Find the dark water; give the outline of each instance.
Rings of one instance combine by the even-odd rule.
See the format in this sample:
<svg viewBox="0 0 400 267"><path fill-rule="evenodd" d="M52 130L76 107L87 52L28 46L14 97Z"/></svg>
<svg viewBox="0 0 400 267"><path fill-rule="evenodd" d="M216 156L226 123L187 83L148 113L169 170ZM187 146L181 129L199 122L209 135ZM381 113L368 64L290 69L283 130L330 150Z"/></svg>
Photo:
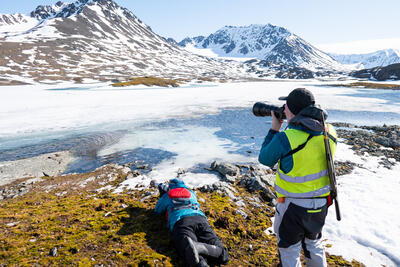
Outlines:
<svg viewBox="0 0 400 267"><path fill-rule="evenodd" d="M123 151L109 155L99 157L95 155L91 156L82 156L77 160L68 166L66 173L82 173L89 172L93 170L106 164L113 163L117 163L121 165L131 163L136 163L130 168L133 169L143 164L148 164L149 168L140 172L145 173L151 170L152 166L159 164L163 160L177 155L170 152L157 149L145 148L137 148L132 150Z"/></svg>
<svg viewBox="0 0 400 267"><path fill-rule="evenodd" d="M0 161L8 161L37 156L43 154L66 150L70 150L73 151L75 156L82 157L90 157L96 155L98 150L107 145L117 142L126 132L122 131L92 133L90 134L77 134L66 137L61 137L43 141L39 141L35 139L31 140L32 145L24 145L9 149L0 149Z"/></svg>
<svg viewBox="0 0 400 267"><path fill-rule="evenodd" d="M85 87L72 87L68 88L61 88L45 89L48 91L85 91L90 90L93 88Z"/></svg>

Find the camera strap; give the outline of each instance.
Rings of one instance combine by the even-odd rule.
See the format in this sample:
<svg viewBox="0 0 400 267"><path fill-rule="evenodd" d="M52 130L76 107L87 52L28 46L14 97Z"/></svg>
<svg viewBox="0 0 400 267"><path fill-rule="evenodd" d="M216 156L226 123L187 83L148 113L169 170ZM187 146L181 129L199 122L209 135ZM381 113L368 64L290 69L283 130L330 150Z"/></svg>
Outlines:
<svg viewBox="0 0 400 267"><path fill-rule="evenodd" d="M281 160L286 157L292 155L300 150L304 148L307 143L314 135L312 135L310 134L305 142L294 149L290 151L285 155L281 158Z"/></svg>

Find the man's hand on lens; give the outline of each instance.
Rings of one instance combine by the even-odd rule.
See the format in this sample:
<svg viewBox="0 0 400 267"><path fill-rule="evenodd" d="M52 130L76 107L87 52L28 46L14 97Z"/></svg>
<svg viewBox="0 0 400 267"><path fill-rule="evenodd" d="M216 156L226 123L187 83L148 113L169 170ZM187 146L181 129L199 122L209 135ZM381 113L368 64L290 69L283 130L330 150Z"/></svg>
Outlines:
<svg viewBox="0 0 400 267"><path fill-rule="evenodd" d="M271 111L272 123L271 129L276 131L280 131L280 129L283 123L283 120L282 119L278 119L275 115L273 111L272 113Z"/></svg>

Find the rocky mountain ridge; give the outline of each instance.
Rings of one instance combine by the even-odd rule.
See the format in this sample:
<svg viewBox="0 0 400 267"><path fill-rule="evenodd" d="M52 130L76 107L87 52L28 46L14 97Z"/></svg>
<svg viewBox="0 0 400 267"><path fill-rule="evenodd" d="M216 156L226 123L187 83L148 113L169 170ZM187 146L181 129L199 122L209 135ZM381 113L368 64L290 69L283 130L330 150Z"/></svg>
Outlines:
<svg viewBox="0 0 400 267"><path fill-rule="evenodd" d="M354 65L355 68L360 69L365 69L377 67L384 67L396 63L400 63L400 51L397 49L386 49L384 50L380 50L375 52L363 54L337 54L329 53L330 56L339 62L343 64Z"/></svg>
<svg viewBox="0 0 400 267"><path fill-rule="evenodd" d="M39 5L35 10L30 13L31 17L35 18L39 20L47 19L53 17L68 17L78 11L80 12L82 11L81 7L89 2L91 0L83 0L73 3L65 3L61 1L59 1L54 5Z"/></svg>
<svg viewBox="0 0 400 267"><path fill-rule="evenodd" d="M221 56L228 57L249 57L264 60L270 64L277 64L295 67L299 67L314 71L325 69L331 70L344 68L340 64L331 57L296 35L288 31L287 29L269 24L265 25L253 25L237 27L235 26L226 26L208 36L199 36L182 40L179 44L184 47L191 45L197 48L204 49L210 49L215 53Z"/></svg>
<svg viewBox="0 0 400 267"><path fill-rule="evenodd" d="M13 15L7 14L0 14L0 27L2 26L18 24L24 23L28 23L30 17L20 13L17 13Z"/></svg>
<svg viewBox="0 0 400 267"><path fill-rule="evenodd" d="M243 64L232 62L228 64L224 61L195 55L169 43L156 34L130 11L120 6L111 0L80 0L69 4L58 2L52 6L39 6L30 14L37 23L31 24L22 31L14 31L0 32L0 41L2 48L0 52L0 71L1 81L6 83L11 81L28 83L43 82L51 83L62 81L91 81L124 80L138 76L155 76L192 79L211 77L218 79L245 79L252 76L243 70ZM20 26L27 25L23 23L12 27Z"/></svg>

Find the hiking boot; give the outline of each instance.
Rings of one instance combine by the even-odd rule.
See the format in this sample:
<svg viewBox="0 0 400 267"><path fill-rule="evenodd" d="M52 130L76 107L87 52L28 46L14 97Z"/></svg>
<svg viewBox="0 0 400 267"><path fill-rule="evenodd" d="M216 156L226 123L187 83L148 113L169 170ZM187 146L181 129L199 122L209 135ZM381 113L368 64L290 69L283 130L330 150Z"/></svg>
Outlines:
<svg viewBox="0 0 400 267"><path fill-rule="evenodd" d="M224 250L220 247L213 245L205 243L200 242L192 241L198 253L207 257L218 258L220 257L223 251Z"/></svg>
<svg viewBox="0 0 400 267"><path fill-rule="evenodd" d="M189 237L187 236L183 238L187 239L186 240L187 246L185 250L185 254L187 258L188 263L192 266L196 266L198 265L200 261L199 254L195 245L195 241L194 241Z"/></svg>

